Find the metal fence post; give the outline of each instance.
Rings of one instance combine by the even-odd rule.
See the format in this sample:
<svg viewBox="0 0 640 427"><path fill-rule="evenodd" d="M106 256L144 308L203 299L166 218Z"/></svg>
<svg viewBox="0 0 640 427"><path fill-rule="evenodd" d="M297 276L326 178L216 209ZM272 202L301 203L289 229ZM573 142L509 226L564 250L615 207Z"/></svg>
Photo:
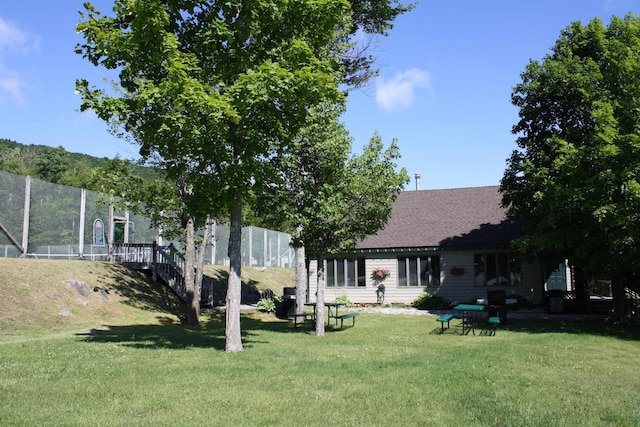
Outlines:
<svg viewBox="0 0 640 427"><path fill-rule="evenodd" d="M26 175L25 180L25 188L23 216L23 225L22 248L22 253L21 257L25 257L27 255L28 247L29 224L30 206L31 177Z"/></svg>
<svg viewBox="0 0 640 427"><path fill-rule="evenodd" d="M86 189L82 188L80 190L80 216L79 220L78 249L78 254L80 260L84 259L84 243L85 223L86 201Z"/></svg>

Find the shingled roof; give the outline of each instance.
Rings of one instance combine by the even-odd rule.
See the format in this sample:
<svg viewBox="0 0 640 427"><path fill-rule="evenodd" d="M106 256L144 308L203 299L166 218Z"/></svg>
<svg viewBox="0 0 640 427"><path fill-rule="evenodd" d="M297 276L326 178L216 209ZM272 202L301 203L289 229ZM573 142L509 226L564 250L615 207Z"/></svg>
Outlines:
<svg viewBox="0 0 640 427"><path fill-rule="evenodd" d="M501 196L498 186L436 190L428 190L406 191L399 194L394 204L391 216L385 228L374 235L369 236L357 244L356 250L399 249L435 247L448 248L508 247L511 240L519 234L520 229L516 223L506 219L506 210L501 207Z"/></svg>

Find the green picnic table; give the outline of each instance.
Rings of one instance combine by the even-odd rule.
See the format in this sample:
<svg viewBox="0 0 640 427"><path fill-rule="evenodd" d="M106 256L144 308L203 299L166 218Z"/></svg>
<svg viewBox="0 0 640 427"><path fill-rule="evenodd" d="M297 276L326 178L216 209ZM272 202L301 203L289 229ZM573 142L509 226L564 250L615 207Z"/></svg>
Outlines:
<svg viewBox="0 0 640 427"><path fill-rule="evenodd" d="M465 329L471 329L474 335L476 334L475 330L477 325L477 313L485 309L485 305L473 304L459 304L454 306L454 310L462 312L462 335L465 335Z"/></svg>

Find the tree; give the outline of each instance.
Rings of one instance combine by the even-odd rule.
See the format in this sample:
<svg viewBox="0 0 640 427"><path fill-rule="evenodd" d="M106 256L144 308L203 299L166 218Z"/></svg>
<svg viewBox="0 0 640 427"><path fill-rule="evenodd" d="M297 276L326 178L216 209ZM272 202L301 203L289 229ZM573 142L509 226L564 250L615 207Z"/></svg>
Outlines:
<svg viewBox="0 0 640 427"><path fill-rule="evenodd" d="M12 148L6 148L0 147L0 170L6 171L20 175L29 175L29 168L27 164L29 157L27 154L26 150L22 150L18 147Z"/></svg>
<svg viewBox="0 0 640 427"><path fill-rule="evenodd" d="M397 173L395 160L400 157L398 146L394 140L388 149L383 151L383 143L377 132L359 156L352 156L334 176L320 177L315 181L322 190L314 200L313 204L305 209L305 214L302 220L302 231L300 239L309 255L316 258L318 282L316 300L317 319L323 319L325 278L324 263L326 254L339 254L353 248L358 241L383 228L391 213L393 201L409 180L406 170L402 169ZM316 336L324 336L324 322L316 322Z"/></svg>
<svg viewBox="0 0 640 427"><path fill-rule="evenodd" d="M375 134L361 155L351 155L351 139L343 124L338 120L341 110L334 108L324 108L313 111L309 121L290 150L274 159L275 168L280 171L281 182L269 186L259 196L262 216L268 218L268 211L273 216L292 225L295 231L291 244L296 248L304 248L309 257L318 260L318 292L316 296L316 317L321 320L324 315L324 259L326 255L342 253L351 248L360 240L384 227L391 213L392 203L409 179L405 170L396 171L395 161L400 155L395 140L386 151L380 136ZM324 336L324 322L316 322L316 335ZM297 300L301 298L297 291Z"/></svg>
<svg viewBox="0 0 640 427"><path fill-rule="evenodd" d="M342 95L337 86L340 81L333 68L333 57L327 49L336 36L335 30L348 12L348 5L339 0L317 2L308 0L255 2L246 0L201 2L196 0L170 1L147 1L117 0L114 6L115 17L104 17L89 3L77 29L87 41L75 50L92 63L118 72L117 90L91 87L86 80L77 80L77 88L83 99L81 110L92 109L104 120L112 123L112 131L137 143L144 158L154 156L169 178L177 184L185 210L185 237L193 236L189 229L203 225L208 215L229 214L231 232L229 242L230 270L227 297L226 324L226 352L242 351L240 328L240 252L243 200L254 186L259 188L271 180L267 161L273 155L284 150L303 125L310 107L320 102L341 102ZM184 269L192 271L194 251L187 249ZM187 247L195 243L186 240Z"/></svg>
<svg viewBox="0 0 640 427"><path fill-rule="evenodd" d="M583 269L587 277L608 277L614 279L615 299L620 314L624 300L620 279L638 271L640 259L640 78L640 22L635 14L622 18L614 17L607 28L596 18L585 26L576 21L563 31L549 54L541 62L531 61L522 75L522 82L513 89L512 102L519 110L519 122L513 127L519 149L511 155L502 181L503 203L512 217L520 221L527 235L517 242L523 250L553 262L568 258Z"/></svg>
<svg viewBox="0 0 640 427"><path fill-rule="evenodd" d="M315 178L322 176L325 181L336 180L342 173L351 149L350 139L347 131L338 119L344 108L329 105L313 108L305 126L301 129L297 138L287 151L272 159L272 165L279 173L274 175L276 180L254 195L254 212L261 218L261 222L269 227L288 230L293 236L292 245L295 249L296 271L296 313L306 312L307 256L302 236L304 232L304 220L300 217L306 215L304 206L311 206L322 193L313 187L320 181Z"/></svg>
<svg viewBox="0 0 640 427"><path fill-rule="evenodd" d="M71 163L66 170L62 172L57 182L57 184L89 189L94 188L94 184L95 176L94 178L95 169L91 168L86 162L76 161Z"/></svg>
<svg viewBox="0 0 640 427"><path fill-rule="evenodd" d="M49 182L56 183L69 168L70 166L68 152L61 146L56 148L50 147L45 147L36 159L34 163L34 168L38 176L42 179Z"/></svg>

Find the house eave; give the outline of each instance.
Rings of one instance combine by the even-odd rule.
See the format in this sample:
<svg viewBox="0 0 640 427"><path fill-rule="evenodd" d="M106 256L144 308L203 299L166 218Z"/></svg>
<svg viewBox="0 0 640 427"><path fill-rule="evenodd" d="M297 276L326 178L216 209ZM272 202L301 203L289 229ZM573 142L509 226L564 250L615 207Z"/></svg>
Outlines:
<svg viewBox="0 0 640 427"><path fill-rule="evenodd" d="M416 253L454 251L466 251L489 250L513 250L515 249L508 244L503 244L501 245L496 244L492 245L473 245L451 246L432 246L410 247L371 248L358 248L345 251L345 254L374 254L397 253Z"/></svg>

